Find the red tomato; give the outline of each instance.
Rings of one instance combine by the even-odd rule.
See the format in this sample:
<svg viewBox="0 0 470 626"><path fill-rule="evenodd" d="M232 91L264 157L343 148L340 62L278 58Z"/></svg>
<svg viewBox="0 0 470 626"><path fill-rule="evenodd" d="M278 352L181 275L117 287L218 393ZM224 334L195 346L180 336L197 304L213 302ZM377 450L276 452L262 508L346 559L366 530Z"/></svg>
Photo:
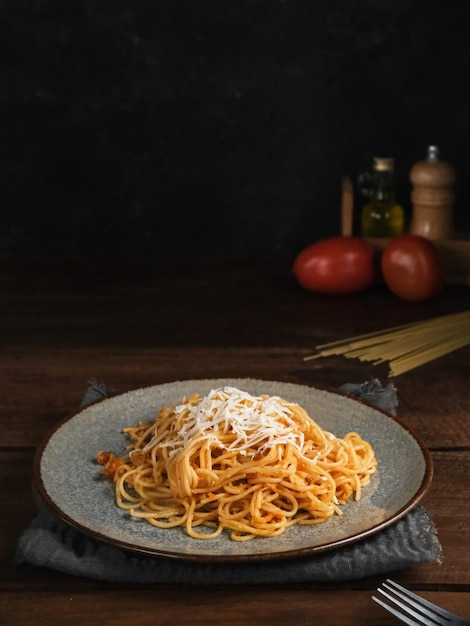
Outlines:
<svg viewBox="0 0 470 626"><path fill-rule="evenodd" d="M382 254L381 261L382 274L386 284L393 293L404 300L417 301L425 300L436 295L443 289L445 281L445 274L441 258L437 249L431 241L419 235L407 234L395 238L387 245Z"/></svg>
<svg viewBox="0 0 470 626"><path fill-rule="evenodd" d="M337 236L314 243L299 253L293 265L293 272L299 283L305 288L312 291L329 294L347 294L360 292L365 290L372 285L375 279L374 254L373 247L363 239L351 236Z"/></svg>

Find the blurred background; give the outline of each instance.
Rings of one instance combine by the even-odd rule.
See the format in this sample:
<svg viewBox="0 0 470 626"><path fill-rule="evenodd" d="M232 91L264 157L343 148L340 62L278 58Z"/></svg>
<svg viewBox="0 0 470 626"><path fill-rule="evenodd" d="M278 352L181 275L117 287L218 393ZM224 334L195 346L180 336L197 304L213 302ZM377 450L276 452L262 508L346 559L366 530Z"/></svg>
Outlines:
<svg viewBox="0 0 470 626"><path fill-rule="evenodd" d="M113 252L192 255L228 252L239 256L293 255L313 241L340 233L341 178L346 174L353 178L371 167L373 156L393 156L396 160L395 181L399 199L410 213L410 167L425 157L427 146L434 142L456 171L454 215L458 228L467 228L469 203L470 129L468 17L459 3L430 0L152 0L9 0L0 2L1 106L0 135L0 250L8 253L81 254Z"/></svg>

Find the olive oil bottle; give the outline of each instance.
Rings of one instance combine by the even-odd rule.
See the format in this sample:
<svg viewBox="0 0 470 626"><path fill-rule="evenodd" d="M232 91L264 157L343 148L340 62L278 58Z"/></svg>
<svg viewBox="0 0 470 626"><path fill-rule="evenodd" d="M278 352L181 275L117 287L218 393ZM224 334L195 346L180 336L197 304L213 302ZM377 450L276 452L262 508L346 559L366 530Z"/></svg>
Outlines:
<svg viewBox="0 0 470 626"><path fill-rule="evenodd" d="M390 238L402 234L404 227L404 209L397 201L393 182L394 158L383 158L375 157L374 162L374 169L369 199L363 208L361 216L362 237Z"/></svg>

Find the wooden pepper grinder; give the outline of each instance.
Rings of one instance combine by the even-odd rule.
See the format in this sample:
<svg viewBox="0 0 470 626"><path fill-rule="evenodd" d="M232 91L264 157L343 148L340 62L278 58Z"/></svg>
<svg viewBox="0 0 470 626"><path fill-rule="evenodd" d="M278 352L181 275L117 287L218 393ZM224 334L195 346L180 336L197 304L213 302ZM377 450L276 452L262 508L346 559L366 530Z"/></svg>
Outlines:
<svg viewBox="0 0 470 626"><path fill-rule="evenodd" d="M451 239L454 235L453 217L452 213L454 198L453 185L455 181L455 172L451 165L439 159L439 152L437 146L431 145L428 149L427 160L418 162L413 166L410 172L410 180L413 186L411 197L413 208L412 218L410 228L411 233L420 235L432 240L444 240Z"/></svg>

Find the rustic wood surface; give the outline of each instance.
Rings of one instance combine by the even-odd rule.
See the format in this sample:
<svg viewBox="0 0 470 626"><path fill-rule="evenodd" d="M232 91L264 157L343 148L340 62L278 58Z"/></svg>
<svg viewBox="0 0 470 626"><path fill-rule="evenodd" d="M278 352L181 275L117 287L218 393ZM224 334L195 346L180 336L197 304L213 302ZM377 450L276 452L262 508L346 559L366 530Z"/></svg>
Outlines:
<svg viewBox="0 0 470 626"><path fill-rule="evenodd" d="M300 290L290 272L290 259L177 258L162 260L136 257L67 259L10 257L0 259L0 414L2 438L0 444L0 477L4 492L0 522L0 622L7 624L112 624L350 624L367 623L381 625L398 623L371 600L371 594L381 579L375 576L348 583L225 587L210 585L117 585L69 576L46 570L24 573L13 571L12 560L19 535L36 514L30 483L34 452L50 427L76 409L91 378L99 379L120 392L174 380L209 377L253 377L334 388L345 382L361 383L373 377L387 383L387 368L338 357L302 361L317 344L470 308L470 288L453 284L436 300L417 304L401 302L379 285L365 294L336 297L317 295ZM435 477L423 502L436 523L443 550L442 563L428 563L390 574L392 578L470 620L470 346L393 379L399 398L398 416L421 436L432 453Z"/></svg>

